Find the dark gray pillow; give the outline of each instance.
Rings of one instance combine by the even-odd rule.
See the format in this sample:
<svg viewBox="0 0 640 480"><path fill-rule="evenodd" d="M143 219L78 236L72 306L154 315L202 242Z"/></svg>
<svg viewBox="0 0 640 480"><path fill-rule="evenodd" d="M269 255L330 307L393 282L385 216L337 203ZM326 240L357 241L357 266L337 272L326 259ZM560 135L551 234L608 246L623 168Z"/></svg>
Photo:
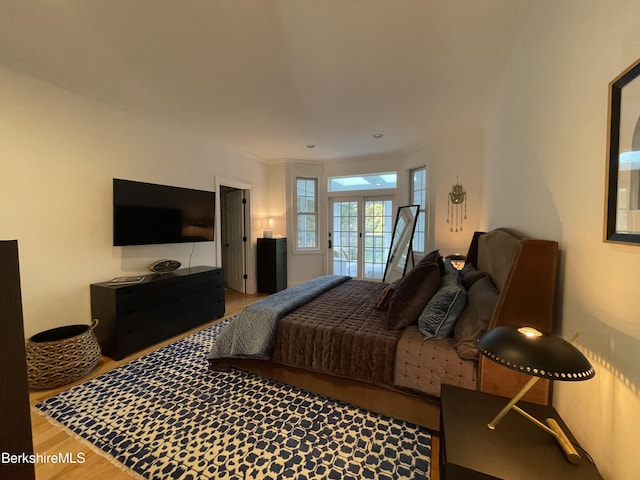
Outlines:
<svg viewBox="0 0 640 480"><path fill-rule="evenodd" d="M466 292L458 280L458 270L445 274L442 278L441 285L436 293L427 304L425 308L418 318L418 326L420 330L426 338L447 338L454 328L456 321L465 307L466 301Z"/></svg>
<svg viewBox="0 0 640 480"><path fill-rule="evenodd" d="M485 273L478 270L471 264L466 264L460 272L461 276L461 282L465 289L468 291L474 283L484 276L485 276Z"/></svg>
<svg viewBox="0 0 640 480"><path fill-rule="evenodd" d="M440 267L437 263L421 261L402 278L390 302L387 317L387 328L392 330L395 329L401 329L416 322L418 317L440 286L441 273Z"/></svg>
<svg viewBox="0 0 640 480"><path fill-rule="evenodd" d="M487 330L497 302L499 294L497 289L493 284L488 274L484 273L482 277L473 284L467 292L467 303L464 310L458 319L454 328L455 344L458 355L463 359L470 360L474 360L478 359L477 339Z"/></svg>
<svg viewBox="0 0 640 480"><path fill-rule="evenodd" d="M418 264L419 265L422 263L436 263L439 267L441 276L445 274L445 269L444 260L438 250L434 250L423 257Z"/></svg>
<svg viewBox="0 0 640 480"><path fill-rule="evenodd" d="M453 265L449 259L445 259L443 260L444 266L444 270L445 274L451 273L455 273L459 276L461 275L461 271L457 269Z"/></svg>

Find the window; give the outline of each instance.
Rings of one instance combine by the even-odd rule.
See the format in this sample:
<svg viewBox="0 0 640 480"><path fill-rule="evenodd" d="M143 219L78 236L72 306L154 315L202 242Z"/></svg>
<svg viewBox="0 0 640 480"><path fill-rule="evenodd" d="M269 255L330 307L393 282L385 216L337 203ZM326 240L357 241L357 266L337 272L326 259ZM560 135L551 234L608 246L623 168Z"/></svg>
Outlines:
<svg viewBox="0 0 640 480"><path fill-rule="evenodd" d="M328 192L334 192L369 190L386 189L395 189L397 186L397 172L389 172L387 173L368 174L336 177L329 177L328 182Z"/></svg>
<svg viewBox="0 0 640 480"><path fill-rule="evenodd" d="M411 203L420 206L413 242L413 250L417 252L425 252L426 228L426 168L423 167L411 170L410 185L411 183Z"/></svg>
<svg viewBox="0 0 640 480"><path fill-rule="evenodd" d="M300 250L318 248L318 232L317 183L317 179L313 178L296 178L296 202L297 224L297 239L296 248Z"/></svg>

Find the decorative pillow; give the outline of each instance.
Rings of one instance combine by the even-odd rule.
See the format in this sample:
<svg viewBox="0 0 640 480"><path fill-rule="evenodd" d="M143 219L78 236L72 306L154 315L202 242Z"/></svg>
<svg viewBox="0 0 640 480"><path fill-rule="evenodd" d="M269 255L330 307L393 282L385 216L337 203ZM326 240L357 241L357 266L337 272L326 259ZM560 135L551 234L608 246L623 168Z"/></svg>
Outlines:
<svg viewBox="0 0 640 480"><path fill-rule="evenodd" d="M463 359L470 360L474 360L478 359L478 355L477 340L487 329L494 311L499 295L488 274L485 273L480 279L475 282L467 292L467 302L466 307L458 319L454 328L455 344L458 355Z"/></svg>
<svg viewBox="0 0 640 480"><path fill-rule="evenodd" d="M396 290L399 283L400 279L386 286L378 296L376 301L375 308L382 311L387 311L392 298Z"/></svg>
<svg viewBox="0 0 640 480"><path fill-rule="evenodd" d="M466 264L461 271L461 281L464 288L468 291L475 282L486 275L485 273L478 270L471 264Z"/></svg>
<svg viewBox="0 0 640 480"><path fill-rule="evenodd" d="M425 307L428 302L433 296L439 288L441 279L440 268L438 264L421 261L401 279L395 292L390 302L387 317L387 325L388 329L401 329L416 322L418 317Z"/></svg>
<svg viewBox="0 0 640 480"><path fill-rule="evenodd" d="M439 266L441 275L445 275L445 267L443 257L440 255L439 250L434 250L423 257L418 264L423 263L435 263Z"/></svg>
<svg viewBox="0 0 640 480"><path fill-rule="evenodd" d="M418 326L425 338L436 338L440 339L445 338L451 333L454 328L456 321L464 309L466 304L466 292L458 280L458 271L454 269L456 271L447 273L443 276L440 288L427 304L425 308L418 318Z"/></svg>
<svg viewBox="0 0 640 480"><path fill-rule="evenodd" d="M455 273L458 283L461 283L462 277L462 271L455 267L451 261L451 260L445 258L443 262L444 264L444 270L445 274ZM466 286L465 289L466 291Z"/></svg>

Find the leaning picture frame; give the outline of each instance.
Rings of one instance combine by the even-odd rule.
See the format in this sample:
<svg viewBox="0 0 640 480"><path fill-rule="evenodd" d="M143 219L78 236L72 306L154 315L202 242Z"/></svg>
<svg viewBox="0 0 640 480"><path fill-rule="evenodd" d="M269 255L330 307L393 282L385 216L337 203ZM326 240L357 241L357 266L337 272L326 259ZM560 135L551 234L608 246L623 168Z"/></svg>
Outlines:
<svg viewBox="0 0 640 480"><path fill-rule="evenodd" d="M609 84L609 111L608 154L607 166L604 241L608 242L640 244L640 59Z"/></svg>

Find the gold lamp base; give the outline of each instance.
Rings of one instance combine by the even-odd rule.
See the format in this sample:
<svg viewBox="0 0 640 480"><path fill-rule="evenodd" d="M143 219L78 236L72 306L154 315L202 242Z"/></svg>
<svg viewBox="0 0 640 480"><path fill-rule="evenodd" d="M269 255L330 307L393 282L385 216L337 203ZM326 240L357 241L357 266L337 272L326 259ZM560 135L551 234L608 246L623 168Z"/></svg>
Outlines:
<svg viewBox="0 0 640 480"><path fill-rule="evenodd" d="M533 387L540 377L532 377L527 383L505 406L487 426L490 430L495 430L497 424L506 414L509 410L513 410L519 413L527 419L553 436L564 453L568 461L573 464L577 464L581 462L581 457L556 420L552 418L546 418L547 426L515 404Z"/></svg>

